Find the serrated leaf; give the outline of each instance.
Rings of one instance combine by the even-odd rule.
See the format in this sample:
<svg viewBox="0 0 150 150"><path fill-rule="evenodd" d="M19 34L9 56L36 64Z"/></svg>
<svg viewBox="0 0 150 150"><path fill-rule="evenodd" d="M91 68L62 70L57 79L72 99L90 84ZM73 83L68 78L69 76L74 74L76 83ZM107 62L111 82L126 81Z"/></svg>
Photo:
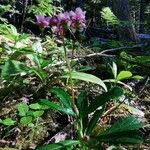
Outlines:
<svg viewBox="0 0 150 150"><path fill-rule="evenodd" d="M54 92L60 100L64 107L69 108L71 108L71 100L70 96L64 89L55 87L50 90L53 94Z"/></svg>
<svg viewBox="0 0 150 150"><path fill-rule="evenodd" d="M33 120L31 116L24 116L26 117L22 117L20 120L20 123L24 125L28 125L28 124L32 123Z"/></svg>
<svg viewBox="0 0 150 150"><path fill-rule="evenodd" d="M125 79L127 79L131 77L132 77L132 73L129 71L122 71L118 74L117 79L119 81Z"/></svg>
<svg viewBox="0 0 150 150"><path fill-rule="evenodd" d="M1 123L7 126L10 126L15 124L17 122L15 121L10 118L7 118L3 120L2 121Z"/></svg>
<svg viewBox="0 0 150 150"><path fill-rule="evenodd" d="M47 145L36 149L39 150L64 150L78 144L80 144L80 142L76 140L64 140L66 141L62 141L58 143Z"/></svg>
<svg viewBox="0 0 150 150"><path fill-rule="evenodd" d="M107 88L103 81L99 78L93 75L87 73L79 72L72 72L71 75L72 79L75 79L84 81L89 82L100 85L102 87L103 87L104 90L107 91ZM67 75L62 76L61 78L69 78L70 77L68 73Z"/></svg>
<svg viewBox="0 0 150 150"><path fill-rule="evenodd" d="M21 116L25 116L29 110L29 109L28 105L24 103L21 103L17 105L17 109L18 109L20 117Z"/></svg>

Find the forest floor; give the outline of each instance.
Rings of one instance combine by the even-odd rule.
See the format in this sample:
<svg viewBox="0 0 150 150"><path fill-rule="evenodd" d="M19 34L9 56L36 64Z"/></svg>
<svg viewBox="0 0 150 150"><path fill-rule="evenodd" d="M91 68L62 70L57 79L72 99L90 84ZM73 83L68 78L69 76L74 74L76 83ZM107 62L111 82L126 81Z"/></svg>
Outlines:
<svg viewBox="0 0 150 150"><path fill-rule="evenodd" d="M14 126L10 131L10 127L0 126L0 147L12 147L16 148L29 150L30 149L34 149L38 146L44 144L60 141L61 139L65 139L65 138L74 136L73 130L69 123L69 121L68 117L52 111L48 111L44 118L38 120L38 124L40 124L43 126L37 126L37 128L32 129L32 128L19 125L20 126ZM113 111L111 114L104 118L103 117L103 122L107 125L111 124L119 117L124 116L127 114L134 114L140 116L140 117L144 123L149 124L143 129L141 129L144 135L145 142L150 140L150 125L149 127L150 121L150 78L148 73L147 75L145 75L143 79L139 80L134 79L136 80L127 81L126 84L131 86L133 90L133 93L129 94L129 99L126 100L131 104L129 105L141 111L136 112L132 109L119 106L117 110ZM25 96L20 95L22 89L17 89L19 88L16 84L16 86L12 93L8 93L3 99L0 103L0 118L7 117L15 118L17 119L16 105L20 102L27 101L30 99L32 99L32 95L28 94L24 95ZM132 150L150 150L150 148L149 144L143 144L145 145L131 146L126 146L127 149ZM15 150L17 149L5 148L0 148L0 150ZM116 104L114 103L110 104L110 108L114 106ZM93 73L98 72L97 70L94 70ZM86 87L81 87L84 88Z"/></svg>

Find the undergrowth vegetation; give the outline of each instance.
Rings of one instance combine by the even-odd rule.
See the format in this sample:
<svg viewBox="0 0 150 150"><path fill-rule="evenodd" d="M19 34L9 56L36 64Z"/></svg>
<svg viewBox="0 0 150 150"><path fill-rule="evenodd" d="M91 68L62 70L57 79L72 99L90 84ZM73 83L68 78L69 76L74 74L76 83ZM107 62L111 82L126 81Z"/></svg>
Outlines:
<svg viewBox="0 0 150 150"><path fill-rule="evenodd" d="M149 80L150 62L148 50L150 48L149 43L144 43L125 42L115 39L110 39L103 41L96 37L88 39L87 33L90 22L86 16L87 12L78 7L72 10L64 11L59 1L55 2L48 0L35 2L38 4L26 4L23 13L23 18L20 28L12 24L6 19L5 15L11 13L16 15L20 15L20 10L10 11L10 7L15 9L15 0L12 5L6 4L0 5L0 18L1 22L0 27L0 147L11 147L16 149L58 150L65 149L72 150L101 150L105 149L110 150L124 150L133 145L144 145L150 142L145 135L144 130L148 125L148 121L144 119L145 113L140 107L136 107L136 101L141 93L143 92L144 88L136 90L135 84L146 80L144 87L148 84ZM107 27L116 28L129 27L128 23L119 20L109 7L104 7L100 14ZM23 31L29 21L37 30L37 34L30 33ZM145 51L143 56L139 53ZM89 6L87 1L87 11ZM134 49L140 49L139 52Z"/></svg>

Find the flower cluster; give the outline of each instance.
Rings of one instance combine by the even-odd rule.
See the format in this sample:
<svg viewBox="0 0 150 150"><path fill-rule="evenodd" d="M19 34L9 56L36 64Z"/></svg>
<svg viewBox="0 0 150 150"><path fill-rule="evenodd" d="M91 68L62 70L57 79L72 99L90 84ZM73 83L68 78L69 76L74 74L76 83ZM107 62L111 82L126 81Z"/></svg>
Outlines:
<svg viewBox="0 0 150 150"><path fill-rule="evenodd" d="M38 24L39 26L44 28L49 26L49 19L50 21L49 17L45 17L41 15L36 15L37 23L36 21L37 26Z"/></svg>
<svg viewBox="0 0 150 150"><path fill-rule="evenodd" d="M86 26L85 11L81 11L83 10L81 8L77 8L75 9L77 10L68 12L60 13L51 17L37 16L36 15L37 21L37 25L39 25L39 26L44 28L50 26L51 26L53 31L58 34L60 35L64 35L65 31L67 31L69 28L74 34L77 31L81 32Z"/></svg>

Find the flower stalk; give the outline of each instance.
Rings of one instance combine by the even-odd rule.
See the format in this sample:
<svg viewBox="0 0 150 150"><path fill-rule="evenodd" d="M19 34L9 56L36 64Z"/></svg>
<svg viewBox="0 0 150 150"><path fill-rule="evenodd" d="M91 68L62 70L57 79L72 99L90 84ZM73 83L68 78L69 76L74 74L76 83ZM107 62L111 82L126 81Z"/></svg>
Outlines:
<svg viewBox="0 0 150 150"><path fill-rule="evenodd" d="M63 35L62 39L63 43L64 53L65 59L69 73L69 78L71 86L71 90L72 100L72 105L74 110L78 117L79 113L79 112L75 104L75 98L74 87L72 77L72 70L69 59L68 59L66 46L65 45L65 39Z"/></svg>

